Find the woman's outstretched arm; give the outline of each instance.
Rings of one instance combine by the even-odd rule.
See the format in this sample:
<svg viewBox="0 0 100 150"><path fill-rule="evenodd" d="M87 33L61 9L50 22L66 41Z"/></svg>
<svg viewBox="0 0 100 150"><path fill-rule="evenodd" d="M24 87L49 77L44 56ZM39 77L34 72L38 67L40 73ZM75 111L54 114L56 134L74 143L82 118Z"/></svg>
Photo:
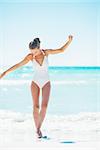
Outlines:
<svg viewBox="0 0 100 150"><path fill-rule="evenodd" d="M0 79L4 76L11 72L24 65L30 61L31 59L32 61L32 54L28 54L22 61L16 64L2 73L0 76Z"/></svg>
<svg viewBox="0 0 100 150"><path fill-rule="evenodd" d="M57 49L49 49L45 50L46 55L52 54L56 54L64 52L65 50L69 45L72 41L73 37L74 36L70 35L69 34L67 42L61 47Z"/></svg>

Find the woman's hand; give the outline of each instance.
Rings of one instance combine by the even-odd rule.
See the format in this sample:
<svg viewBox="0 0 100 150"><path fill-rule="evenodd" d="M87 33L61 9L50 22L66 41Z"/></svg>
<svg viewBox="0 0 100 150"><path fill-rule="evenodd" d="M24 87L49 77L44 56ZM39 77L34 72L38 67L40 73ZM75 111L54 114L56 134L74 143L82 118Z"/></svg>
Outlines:
<svg viewBox="0 0 100 150"><path fill-rule="evenodd" d="M67 40L65 44L64 45L57 49L46 49L45 51L46 55L52 54L56 54L64 52L67 47L68 49L68 47L72 41L73 40L73 36L71 35L69 35Z"/></svg>
<svg viewBox="0 0 100 150"><path fill-rule="evenodd" d="M31 60L32 60L32 54L28 54L23 60L11 67L5 71L1 74L0 75L0 79L5 75L9 74L8 73L13 71L22 66L26 64Z"/></svg>
<svg viewBox="0 0 100 150"><path fill-rule="evenodd" d="M70 43L73 39L73 36L71 35L68 36L68 40Z"/></svg>
<svg viewBox="0 0 100 150"><path fill-rule="evenodd" d="M2 72L4 73L0 74L0 80L6 73L7 72Z"/></svg>

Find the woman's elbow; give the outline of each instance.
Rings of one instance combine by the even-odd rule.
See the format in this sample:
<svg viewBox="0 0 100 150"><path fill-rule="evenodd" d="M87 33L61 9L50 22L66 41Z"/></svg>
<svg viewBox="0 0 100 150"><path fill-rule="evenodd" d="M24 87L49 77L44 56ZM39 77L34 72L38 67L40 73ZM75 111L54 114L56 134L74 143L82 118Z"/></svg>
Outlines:
<svg viewBox="0 0 100 150"><path fill-rule="evenodd" d="M64 48L60 48L60 52L64 52Z"/></svg>

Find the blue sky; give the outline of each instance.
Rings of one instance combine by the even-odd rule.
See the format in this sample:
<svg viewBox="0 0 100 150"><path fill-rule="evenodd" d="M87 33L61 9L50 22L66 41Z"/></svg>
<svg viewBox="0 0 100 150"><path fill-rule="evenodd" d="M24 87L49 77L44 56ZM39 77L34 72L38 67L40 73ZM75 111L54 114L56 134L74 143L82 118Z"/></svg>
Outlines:
<svg viewBox="0 0 100 150"><path fill-rule="evenodd" d="M0 66L11 66L22 60L26 55L30 52L28 48L28 44L34 37L39 37L41 41L41 48L58 48L63 45L66 41L69 34L72 34L74 37L72 43L66 51L62 54L53 55L49 56L49 60L50 66L94 66L100 66L100 59L99 61L100 53L99 48L100 48L99 44L100 38L100 28L99 30L100 23L99 16L100 18L100 13L99 11L100 5L99 1L88 0L86 1L81 0L75 1L71 0L71 1L66 0L46 1L37 1L38 3L34 1L29 1L25 0L19 1L17 0L13 2L12 0L10 1L5 0L0 2ZM32 65L29 62L28 65Z"/></svg>

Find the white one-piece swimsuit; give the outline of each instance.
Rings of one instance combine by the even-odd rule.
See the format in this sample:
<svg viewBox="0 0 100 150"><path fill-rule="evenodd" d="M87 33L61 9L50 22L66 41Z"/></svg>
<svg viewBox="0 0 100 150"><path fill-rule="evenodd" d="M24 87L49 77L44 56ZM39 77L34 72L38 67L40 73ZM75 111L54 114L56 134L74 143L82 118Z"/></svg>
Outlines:
<svg viewBox="0 0 100 150"><path fill-rule="evenodd" d="M33 61L34 73L33 80L41 89L47 82L51 81L49 80L48 65L48 56L44 56L44 59L41 66L34 58Z"/></svg>

